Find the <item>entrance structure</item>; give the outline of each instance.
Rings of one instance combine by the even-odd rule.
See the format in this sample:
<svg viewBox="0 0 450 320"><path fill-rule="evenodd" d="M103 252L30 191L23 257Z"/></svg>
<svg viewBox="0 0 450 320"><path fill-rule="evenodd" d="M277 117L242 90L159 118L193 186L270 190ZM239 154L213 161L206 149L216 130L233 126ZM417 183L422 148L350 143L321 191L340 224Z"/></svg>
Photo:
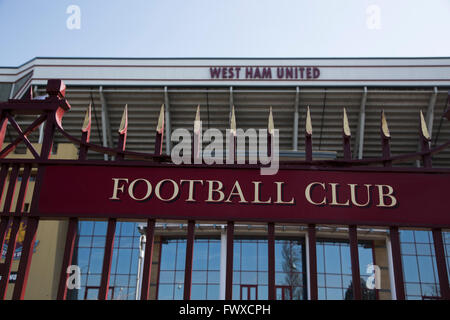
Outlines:
<svg viewBox="0 0 450 320"><path fill-rule="evenodd" d="M316 224L323 224L348 227L349 232L352 275L352 298L362 299L361 279L359 267L357 226L365 226L389 228L396 299L405 299L403 272L400 250L399 227L431 228L439 280L440 296L444 299L450 299L450 293L442 230L450 227L450 216L445 198L450 186L450 170L431 168L431 155L441 151L450 145L450 141L433 148L429 147L430 137L422 114L419 115L420 129L419 136L420 152L393 157L390 153L390 134L384 113L380 115L381 158L352 160L350 146L351 135L345 110L342 119L343 160L318 161L313 159L311 119L308 112L305 125L305 161L282 161L278 174L271 176L260 176L260 165L173 165L168 156L162 154L164 130L164 111L162 110L157 124L154 155L126 150L128 115L125 107L120 126L116 149L90 144L91 112L89 107L81 131L81 138L74 137L64 130L62 124L64 113L70 111L70 104L65 98L65 84L59 80L49 80L47 86L48 97L42 100L33 100L30 94L21 100L13 100L0 104L1 114L0 188L4 202L0 227L0 239L3 248L8 223L12 222L6 257L1 270L0 295L5 299L20 222L27 219L27 228L12 299L24 299L37 227L41 219L68 219L69 223L57 299L65 299L67 294L67 268L71 266L79 219L108 219L108 224L98 299L106 299L110 290L109 281L116 225L120 219L147 220L146 242L141 284L141 299L148 299L154 234L156 221L187 221L188 227L184 280L184 299L191 298L192 268L196 221L221 222L227 224L225 299L232 299L233 290L233 248L235 222L255 222L266 226L268 246L268 299L275 299L278 289L283 295L292 295L291 288L275 286L275 224L281 222L307 225L307 259L308 295L313 300L318 298L316 239ZM66 139L79 147L79 160L49 160L55 133L62 134ZM45 121L42 148L39 153L26 137ZM30 160L4 158L23 142L35 158ZM36 180L29 212L23 209L29 179ZM35 116L36 120L26 129L21 128L14 119L18 114ZM417 158L423 162L423 168L403 168L392 165ZM87 160L88 150L112 156L116 161ZM7 146L3 145L8 122L19 136ZM241 287L249 298L254 296L254 289L250 285ZM269 129L268 140L272 138Z"/></svg>

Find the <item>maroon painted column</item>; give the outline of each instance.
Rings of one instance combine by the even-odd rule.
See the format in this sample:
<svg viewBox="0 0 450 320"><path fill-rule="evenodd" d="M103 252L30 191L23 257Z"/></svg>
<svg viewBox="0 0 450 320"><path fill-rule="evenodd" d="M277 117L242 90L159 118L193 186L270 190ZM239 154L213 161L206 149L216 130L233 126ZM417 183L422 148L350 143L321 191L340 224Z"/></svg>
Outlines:
<svg viewBox="0 0 450 320"><path fill-rule="evenodd" d="M309 269L310 291L310 300L318 300L317 272L317 265L316 242L316 227L313 223L308 226L308 240L309 262Z"/></svg>
<svg viewBox="0 0 450 320"><path fill-rule="evenodd" d="M313 161L312 152L312 123L311 119L309 106L308 105L307 109L305 127L305 160L309 162Z"/></svg>
<svg viewBox="0 0 450 320"><path fill-rule="evenodd" d="M147 221L145 250L144 257L140 300L149 300L150 281L151 280L152 260L153 256L154 240L155 220L149 218ZM162 150L164 138L164 103L161 107L156 130L155 135L155 148L154 153L156 157L162 155Z"/></svg>
<svg viewBox="0 0 450 320"><path fill-rule="evenodd" d="M358 247L357 234L357 230L355 225L349 226L350 249L351 259L352 277L353 299L356 300L361 300L361 283L360 279L359 260Z"/></svg>
<svg viewBox="0 0 450 320"><path fill-rule="evenodd" d="M109 288L109 283L111 268L112 259L114 244L115 233L116 227L116 219L108 218L108 224L106 238L104 255L102 269L101 281L98 298L100 300L107 300Z"/></svg>
<svg viewBox="0 0 450 320"><path fill-rule="evenodd" d="M442 298L446 300L450 300L450 292L448 275L446 262L445 251L443 243L442 234L442 230L439 228L437 228L432 230L434 246L436 258L436 262L439 280L440 289Z"/></svg>
<svg viewBox="0 0 450 320"><path fill-rule="evenodd" d="M268 299L271 300L275 300L276 298L275 275L275 227L274 223L269 223L268 226Z"/></svg>
<svg viewBox="0 0 450 320"><path fill-rule="evenodd" d="M147 219L146 238L145 251L142 277L141 296L141 300L148 300L149 296L150 282L152 262L154 243L154 235L155 221L152 219Z"/></svg>
<svg viewBox="0 0 450 320"><path fill-rule="evenodd" d="M109 218L108 223L106 239L102 269L101 281L98 298L100 300L107 300L109 288L109 284L111 269L112 257L114 248L115 232L116 228L117 220L116 218ZM124 152L126 145L127 132L128 124L128 118L127 105L125 105L118 132L118 141L117 145L116 162L120 162L124 160Z"/></svg>
<svg viewBox="0 0 450 320"><path fill-rule="evenodd" d="M184 293L183 300L190 300L191 295L192 273L193 252L194 246L194 242L195 234L194 236L195 226L195 221L190 220L188 223L188 230L186 250L185 272L184 285Z"/></svg>
<svg viewBox="0 0 450 320"><path fill-rule="evenodd" d="M22 217L21 219L24 201L31 173L31 165L27 164L24 168L21 176L22 180L20 184L19 193L16 202L16 206L14 216L12 217L13 221L11 229L7 252L5 258L4 267L2 271L2 279L0 282L0 299L5 299L9 282L9 280L14 254L16 248L17 238L21 223ZM14 191L10 192L10 188L15 188L15 180L14 183L10 183L7 197L11 197L11 201L14 195ZM18 165L16 174L13 166L13 171L11 175L11 179L16 180L19 168ZM5 205L5 210L9 212L11 204L7 198L8 205Z"/></svg>
<svg viewBox="0 0 450 320"><path fill-rule="evenodd" d="M27 222L27 228L23 245L21 257L17 274L17 278L14 287L13 295L12 300L23 300L25 296L25 291L27 283L28 277L29 272L31 264L31 259L36 238L36 235L39 222L39 218L33 217L28 217Z"/></svg>
<svg viewBox="0 0 450 320"><path fill-rule="evenodd" d="M33 217L29 216L27 220L27 227L21 256L18 269L16 282L14 287L13 300L23 300L25 296L25 291L32 260L33 249L35 244L37 230L39 223L39 217ZM40 155L40 159L45 160L49 158L51 153L55 129L55 123L57 115L63 108L58 108L58 110L48 113L46 119L44 131L44 137ZM37 206L37 198L39 194L40 185L42 181L45 168L40 166L38 169L33 195L31 207L31 211L34 212ZM47 91L51 98L63 97L63 94L59 91L56 93L55 89L65 91L65 85L60 81L56 81L49 80L47 86Z"/></svg>
<svg viewBox="0 0 450 320"><path fill-rule="evenodd" d="M227 300L231 300L232 298L233 276L233 259L234 245L233 241L234 233L234 222L228 222L227 225L227 247L226 252L227 250L226 259L226 286L225 299Z"/></svg>
<svg viewBox="0 0 450 320"><path fill-rule="evenodd" d="M78 218L74 217L69 219L68 227L66 237L65 249L64 252L62 266L61 264L60 278L57 296L57 300L65 300L67 295L67 281L68 277L67 270L72 263L73 253L78 232ZM91 105L89 105L84 121L82 128L82 134L80 146L78 160L86 160L87 156L88 148L85 144L89 142L90 137L91 123Z"/></svg>
<svg viewBox="0 0 450 320"><path fill-rule="evenodd" d="M65 300L67 295L67 282L68 276L67 270L70 265L72 261L75 244L78 231L78 218L70 218L69 221L68 228L66 236L65 248L64 252L62 265L60 274L60 278L57 295L57 300Z"/></svg>
<svg viewBox="0 0 450 320"><path fill-rule="evenodd" d="M4 243L6 235L6 233L9 221L9 217L7 217L3 216L2 218L1 216L0 229L0 248L3 248ZM0 178L0 200L3 195L3 191L6 179L9 169L9 165L7 164L3 164L1 165ZM2 142L1 138L0 142Z"/></svg>
<svg viewBox="0 0 450 320"><path fill-rule="evenodd" d="M4 208L2 213L9 215L9 221L7 225L11 225L10 237L8 243L8 247L4 263L0 273L2 277L0 281L0 299L3 300L5 299L8 286L12 260L15 248L17 237L18 232L20 225L20 217L13 217L10 212L10 210L12 203L16 186L19 170L19 164L14 164L11 171L9 182L6 194ZM5 229L5 233L3 237L3 242L5 238L8 229ZM7 220L6 216L4 220ZM3 247L3 244L2 245L1 251Z"/></svg>
<svg viewBox="0 0 450 320"><path fill-rule="evenodd" d="M395 281L396 299L399 300L405 300L404 282L403 273L403 269L401 255L400 244L400 240L398 227L390 227L390 233L392 253L393 263L393 268Z"/></svg>

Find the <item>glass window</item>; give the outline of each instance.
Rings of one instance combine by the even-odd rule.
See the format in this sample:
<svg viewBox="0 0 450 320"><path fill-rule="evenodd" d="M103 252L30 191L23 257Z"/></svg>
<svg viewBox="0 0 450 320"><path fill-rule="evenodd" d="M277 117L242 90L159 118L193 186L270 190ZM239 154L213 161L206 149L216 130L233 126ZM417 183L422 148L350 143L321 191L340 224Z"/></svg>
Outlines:
<svg viewBox="0 0 450 320"><path fill-rule="evenodd" d="M353 299L352 276L350 249L349 242L345 240L323 239L317 239L317 254L318 286L319 299L328 300L332 300ZM371 300L376 299L376 295L375 290L368 289L366 285L366 281L370 275L366 275L367 266L373 263L373 250L371 241L360 241L358 244L359 267L360 271L362 299L367 300Z"/></svg>
<svg viewBox="0 0 450 320"><path fill-rule="evenodd" d="M401 251L406 297L408 299L436 299L440 298L440 292L438 284L439 280L437 275L436 262L433 239L431 231L425 230L400 230Z"/></svg>
<svg viewBox="0 0 450 320"><path fill-rule="evenodd" d="M275 285L283 288L281 292L281 297L285 299L296 300L307 299L305 281L306 283L305 274L305 265L304 261L305 259L303 241L297 240L286 240L276 239L275 244L275 263L276 281Z"/></svg>
<svg viewBox="0 0 450 320"><path fill-rule="evenodd" d="M100 283L102 270L107 227L107 221L79 221L79 234L74 252L74 259L73 263L79 265L81 269L81 284L82 288L79 290L69 290L68 295L68 299L97 299ZM117 222L116 227L110 277L110 288L109 298L118 299L136 299L136 279L139 255L140 236L137 230L137 224L132 222Z"/></svg>
<svg viewBox="0 0 450 320"><path fill-rule="evenodd" d="M234 238L234 254L233 299L237 300L256 299L268 299L268 243L267 239L239 239ZM306 287L305 268L304 243L302 239L275 239L275 284L278 299L306 299Z"/></svg>
<svg viewBox="0 0 450 320"><path fill-rule="evenodd" d="M194 242L192 273L191 299L195 300L198 299L204 300L219 299L220 271L220 239L209 239L196 238ZM170 300L175 299L182 299L184 294L184 278L186 246L186 239L163 239L161 246L161 256L158 293L158 299Z"/></svg>

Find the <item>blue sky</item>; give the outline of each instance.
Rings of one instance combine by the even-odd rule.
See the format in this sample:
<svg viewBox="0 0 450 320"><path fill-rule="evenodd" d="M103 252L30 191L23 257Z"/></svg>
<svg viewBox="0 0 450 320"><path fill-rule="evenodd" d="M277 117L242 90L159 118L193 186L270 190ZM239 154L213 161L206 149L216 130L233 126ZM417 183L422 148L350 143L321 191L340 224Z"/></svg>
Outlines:
<svg viewBox="0 0 450 320"><path fill-rule="evenodd" d="M444 0L339 0L215 0L130 0L126 1L100 0L0 0L0 66L17 66L37 56L62 57L401 57L450 56L450 42L448 36L450 29L450 0ZM70 30L66 24L71 15L65 12L70 5L77 5L80 9L80 28Z"/></svg>

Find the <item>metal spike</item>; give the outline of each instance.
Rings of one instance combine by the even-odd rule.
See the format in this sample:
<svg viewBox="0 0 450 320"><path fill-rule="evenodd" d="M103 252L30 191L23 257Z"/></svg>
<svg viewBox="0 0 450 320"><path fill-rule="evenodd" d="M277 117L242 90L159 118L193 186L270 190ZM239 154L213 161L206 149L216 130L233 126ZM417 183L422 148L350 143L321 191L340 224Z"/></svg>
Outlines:
<svg viewBox="0 0 450 320"><path fill-rule="evenodd" d="M82 127L82 132L88 132L90 130L91 126L91 103L90 103L86 111L85 117L84 120Z"/></svg>
<svg viewBox="0 0 450 320"><path fill-rule="evenodd" d="M194 123L194 133L199 133L200 129L200 105L198 105L197 108L196 115Z"/></svg>
<svg viewBox="0 0 450 320"><path fill-rule="evenodd" d="M274 132L274 124L272 112L272 106L270 106L269 116L268 123L268 130L269 134L273 134Z"/></svg>
<svg viewBox="0 0 450 320"><path fill-rule="evenodd" d="M306 121L305 130L307 135L312 135L313 132L312 127L312 123L310 113L310 109L308 105L307 108Z"/></svg>
<svg viewBox="0 0 450 320"><path fill-rule="evenodd" d="M127 106L127 104L126 103L124 110L121 121L120 126L118 131L120 135L126 133L128 124Z"/></svg>
<svg viewBox="0 0 450 320"><path fill-rule="evenodd" d="M158 133L162 133L164 129L164 104L161 105L161 107L158 122L156 130Z"/></svg>
<svg viewBox="0 0 450 320"><path fill-rule="evenodd" d="M422 110L420 110L421 128L421 132L423 137L428 140L431 140L431 138L423 115Z"/></svg>
<svg viewBox="0 0 450 320"><path fill-rule="evenodd" d="M390 136L390 132L389 130L387 121L385 115L384 110L382 110L381 119L381 123L382 135L383 133L384 137L388 138L392 137Z"/></svg>
<svg viewBox="0 0 450 320"><path fill-rule="evenodd" d="M343 126L344 134L346 137L350 137L351 136L351 132L350 129L347 115L346 110L347 109L343 108Z"/></svg>
<svg viewBox="0 0 450 320"><path fill-rule="evenodd" d="M234 104L232 107L231 115L230 128L230 132L235 135L236 135L236 126L235 111Z"/></svg>

